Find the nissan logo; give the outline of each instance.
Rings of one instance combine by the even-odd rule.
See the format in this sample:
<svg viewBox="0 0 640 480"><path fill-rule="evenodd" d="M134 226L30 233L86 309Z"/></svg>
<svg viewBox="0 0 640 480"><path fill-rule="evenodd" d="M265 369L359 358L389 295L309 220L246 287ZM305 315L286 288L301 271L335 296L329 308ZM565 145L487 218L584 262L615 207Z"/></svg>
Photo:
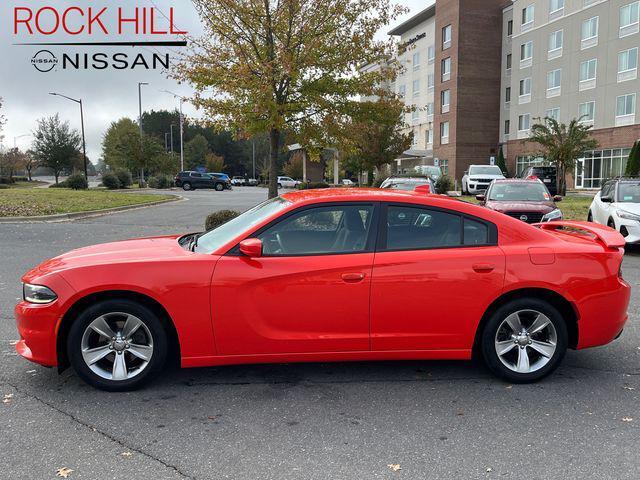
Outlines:
<svg viewBox="0 0 640 480"><path fill-rule="evenodd" d="M519 217L521 221L526 222L528 220L528 216L526 215L522 215Z"/></svg>
<svg viewBox="0 0 640 480"><path fill-rule="evenodd" d="M31 63L38 71L43 72L48 72L52 70L58 63L58 59L53 53L48 50L40 50L31 58Z"/></svg>

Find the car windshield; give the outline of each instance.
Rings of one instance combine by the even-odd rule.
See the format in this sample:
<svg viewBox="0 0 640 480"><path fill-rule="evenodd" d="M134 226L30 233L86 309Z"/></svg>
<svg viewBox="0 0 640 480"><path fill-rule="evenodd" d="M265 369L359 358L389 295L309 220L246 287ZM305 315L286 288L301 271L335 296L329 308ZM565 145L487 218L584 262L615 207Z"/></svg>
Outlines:
<svg viewBox="0 0 640 480"><path fill-rule="evenodd" d="M620 182L618 188L618 202L631 203L640 203L640 182L636 183L626 182Z"/></svg>
<svg viewBox="0 0 640 480"><path fill-rule="evenodd" d="M408 181L403 181L395 182L391 183L384 187L384 188L388 189L392 189L410 191L415 190L419 186L425 185L430 183L424 180L412 180Z"/></svg>
<svg viewBox="0 0 640 480"><path fill-rule="evenodd" d="M469 175L502 175L501 169L497 166L472 166L469 170Z"/></svg>
<svg viewBox="0 0 640 480"><path fill-rule="evenodd" d="M529 183L494 183L490 190L488 199L492 201L528 201L535 202L550 201L550 196L545 186L537 182L531 182Z"/></svg>
<svg viewBox="0 0 640 480"><path fill-rule="evenodd" d="M260 204L243 213L237 217L202 235L198 240L197 245L193 251L200 253L212 253L233 239L261 222L272 215L283 210L292 203L280 197L277 197Z"/></svg>

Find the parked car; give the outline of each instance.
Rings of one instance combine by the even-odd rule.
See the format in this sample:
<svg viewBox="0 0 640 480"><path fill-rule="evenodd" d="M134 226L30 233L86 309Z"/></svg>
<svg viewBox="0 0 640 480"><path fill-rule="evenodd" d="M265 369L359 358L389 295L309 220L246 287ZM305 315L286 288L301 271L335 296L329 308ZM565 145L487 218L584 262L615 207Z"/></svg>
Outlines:
<svg viewBox="0 0 640 480"><path fill-rule="evenodd" d="M425 192L425 190L421 189L422 193L429 193L436 194L436 187L434 182L431 178L425 177L392 176L388 178L381 184L380 188L385 189L412 191L416 190L419 187L428 186L430 192Z"/></svg>
<svg viewBox="0 0 640 480"><path fill-rule="evenodd" d="M526 168L520 173L519 178L528 179L540 179L545 184L551 195L557 195L557 167L553 166L532 166Z"/></svg>
<svg viewBox="0 0 640 480"><path fill-rule="evenodd" d="M253 178L248 178L245 183L245 185L250 186L255 186L259 185L259 181L257 179Z"/></svg>
<svg viewBox="0 0 640 480"><path fill-rule="evenodd" d="M286 176L279 176L278 179L278 187L281 188L296 188L298 184L299 185L303 182L298 181Z"/></svg>
<svg viewBox="0 0 640 480"><path fill-rule="evenodd" d="M227 182L223 180L206 173L202 173L193 171L185 171L177 174L174 179L175 185L182 188L186 191L204 188L212 188L217 191L221 191L227 188Z"/></svg>
<svg viewBox="0 0 640 480"><path fill-rule="evenodd" d="M241 176L233 176L231 180L231 184L234 186L241 186L245 185L245 178Z"/></svg>
<svg viewBox="0 0 640 480"><path fill-rule="evenodd" d="M563 214L557 207L555 202L561 201L562 197L558 196L552 197L545 185L540 180L506 179L502 180L493 180L485 194L475 196L482 206L500 212L527 223L537 223L563 219Z"/></svg>
<svg viewBox="0 0 640 480"><path fill-rule="evenodd" d="M499 166L485 165L471 165L462 178L462 188L463 194L470 194L475 195L486 190L491 182L496 179L504 179L505 177Z"/></svg>
<svg viewBox="0 0 640 480"><path fill-rule="evenodd" d="M134 389L161 372L169 355L177 355L182 367L259 363L429 359L468 360L478 351L492 372L511 382L533 382L551 373L560 363L567 349L581 349L608 344L620 335L625 325L631 289L621 276L624 239L618 232L592 223L559 221L540 224L537 228L497 212L451 198L405 191L337 188L289 192L261 204L207 233L137 239L81 248L44 262L23 276L23 298L14 309L20 338L15 348L25 359L62 370L70 364L85 382L108 391Z"/></svg>
<svg viewBox="0 0 640 480"><path fill-rule="evenodd" d="M224 188L227 189L231 189L232 187L232 183L230 178L227 174L210 172L209 175L210 175L224 182Z"/></svg>
<svg viewBox="0 0 640 480"><path fill-rule="evenodd" d="M442 171L440 167L434 166L429 166L421 165L413 168L419 174L423 175L428 176L433 179L434 182L437 182L442 175Z"/></svg>
<svg viewBox="0 0 640 480"><path fill-rule="evenodd" d="M349 179L344 179L341 181L341 185L347 187L353 187L357 186L356 183Z"/></svg>
<svg viewBox="0 0 640 480"><path fill-rule="evenodd" d="M640 243L640 179L632 179L618 178L605 183L602 188L595 196L590 207L588 215L588 221L602 224L619 231L628 243Z"/></svg>

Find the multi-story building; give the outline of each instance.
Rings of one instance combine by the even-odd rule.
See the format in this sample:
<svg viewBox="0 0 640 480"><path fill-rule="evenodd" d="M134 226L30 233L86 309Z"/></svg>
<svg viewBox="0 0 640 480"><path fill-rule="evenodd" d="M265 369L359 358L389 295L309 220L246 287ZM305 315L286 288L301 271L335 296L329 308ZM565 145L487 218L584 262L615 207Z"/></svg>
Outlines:
<svg viewBox="0 0 640 480"><path fill-rule="evenodd" d="M400 48L399 60L405 68L403 72L389 88L404 98L407 105L416 107L416 112L406 115L405 122L414 134L414 146L397 161L396 170L408 171L418 164L432 164L437 160L449 175L459 180L469 164L488 163L502 147L511 173L516 173L531 164L544 161L535 155L539 148L527 141L532 124L549 116L565 124L575 118L593 126L592 135L600 144L598 150L586 153L578 160L574 176L576 188L598 188L602 179L622 174L631 146L640 136L640 115L636 115L640 94L638 67L640 40L640 0L439 0L434 4L390 31L390 35L399 36Z"/></svg>
<svg viewBox="0 0 640 480"><path fill-rule="evenodd" d="M600 144L598 150L585 153L577 162L574 178L575 188L598 188L602 180L623 174L630 148L640 136L640 115L636 115L640 89L638 74L638 48L640 44L640 1L622 0L514 0L512 4L503 9L503 36L501 114L501 138L512 171L519 171L529 164L542 161L533 155L537 148L527 141L531 125L551 116L563 124L575 119L592 126L592 135Z"/></svg>

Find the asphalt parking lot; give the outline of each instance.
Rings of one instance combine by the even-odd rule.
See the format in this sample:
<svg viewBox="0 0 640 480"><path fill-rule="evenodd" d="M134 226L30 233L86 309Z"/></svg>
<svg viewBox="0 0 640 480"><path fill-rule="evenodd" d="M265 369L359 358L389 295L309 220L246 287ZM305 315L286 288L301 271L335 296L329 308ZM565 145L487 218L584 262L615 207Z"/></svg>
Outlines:
<svg viewBox="0 0 640 480"><path fill-rule="evenodd" d="M111 395L85 386L70 369L61 374L17 358L11 343L17 338L12 311L20 293L20 275L42 260L80 246L126 238L202 230L206 213L225 208L244 210L266 197L265 189L241 187L229 192L199 191L184 193L185 201L111 215L61 223L0 224L0 396L0 465L2 478L55 479L57 468L70 468L72 479L288 479L559 478L640 479L640 300L640 248L628 251L623 264L624 276L634 287L629 323L622 337L607 347L568 353L563 365L552 377L533 385L510 385L495 379L480 366L465 362L403 362L241 366L171 371L142 391Z"/></svg>

